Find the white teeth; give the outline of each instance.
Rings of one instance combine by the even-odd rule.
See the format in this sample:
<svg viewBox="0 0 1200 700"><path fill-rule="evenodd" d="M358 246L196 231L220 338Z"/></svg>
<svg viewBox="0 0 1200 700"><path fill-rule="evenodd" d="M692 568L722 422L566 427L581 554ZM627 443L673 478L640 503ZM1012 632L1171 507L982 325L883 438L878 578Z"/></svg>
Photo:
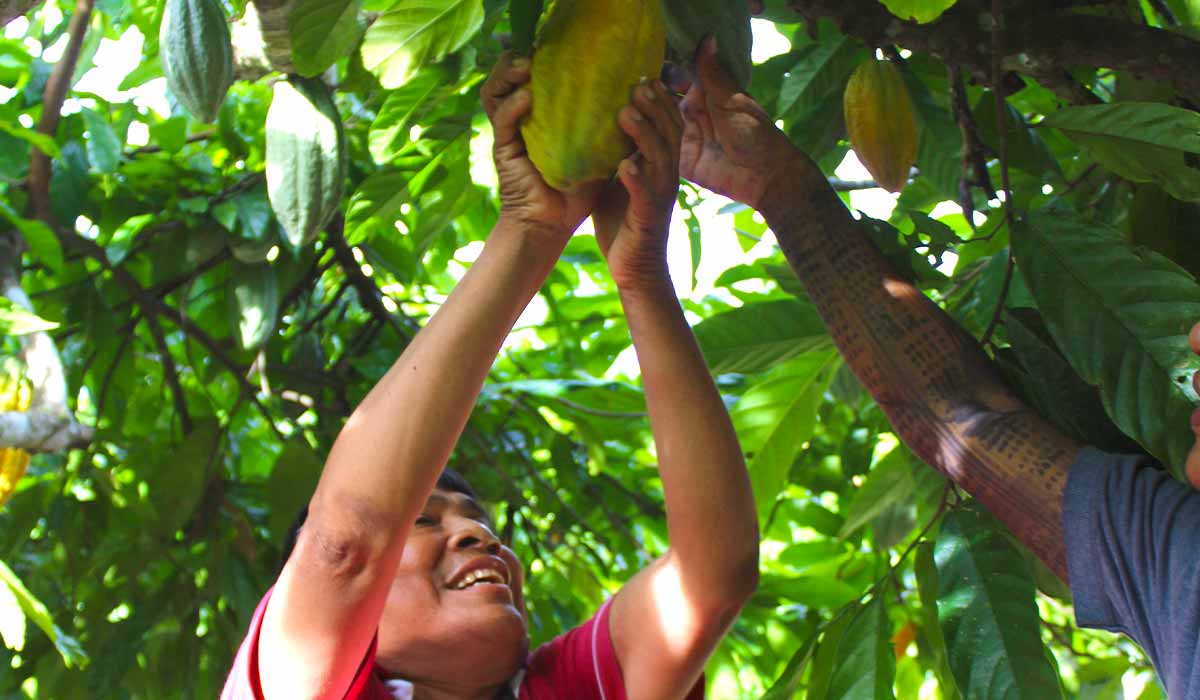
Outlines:
<svg viewBox="0 0 1200 700"><path fill-rule="evenodd" d="M461 590L480 582L503 584L507 584L506 577L500 572L493 569L481 569L472 571L467 574L457 583L452 587L457 590Z"/></svg>

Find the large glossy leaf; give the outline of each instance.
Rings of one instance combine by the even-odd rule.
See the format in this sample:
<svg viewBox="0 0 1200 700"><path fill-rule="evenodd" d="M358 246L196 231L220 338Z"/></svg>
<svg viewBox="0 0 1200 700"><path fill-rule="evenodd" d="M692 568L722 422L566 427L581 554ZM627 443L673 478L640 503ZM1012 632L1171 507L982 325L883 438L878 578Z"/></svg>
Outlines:
<svg viewBox="0 0 1200 700"><path fill-rule="evenodd" d="M855 491L846 513L846 521L839 533L841 539L852 535L894 504L910 501L916 487L916 483L911 452L906 448L897 446L873 466L862 486Z"/></svg>
<svg viewBox="0 0 1200 700"><path fill-rule="evenodd" d="M422 66L439 61L458 49L479 31L485 16L482 0L399 0L368 29L362 45L362 56L365 67L377 76L385 88L396 88L402 85Z"/></svg>
<svg viewBox="0 0 1200 700"><path fill-rule="evenodd" d="M787 482L787 474L795 458L811 435L816 425L816 412L829 377L819 381L837 355L830 352L814 352L794 359L774 369L746 390L730 413L745 455L752 482L760 522L764 523L777 496Z"/></svg>
<svg viewBox="0 0 1200 700"><path fill-rule="evenodd" d="M924 644L928 649L922 653L932 668L942 695L945 700L958 700L962 697L953 673L950 668L946 644L939 621L938 604L940 588L934 555L934 543L928 540L919 544L915 550L913 567L921 606L920 621Z"/></svg>
<svg viewBox="0 0 1200 700"><path fill-rule="evenodd" d="M0 296L0 335L19 336L41 331L51 330L58 327L58 323L43 319L21 307L6 297Z"/></svg>
<svg viewBox="0 0 1200 700"><path fill-rule="evenodd" d="M717 374L729 372L760 372L802 354L826 350L832 346L832 341L821 318L809 300L796 299L758 302L712 316L696 326L694 332L711 370Z"/></svg>
<svg viewBox="0 0 1200 700"><path fill-rule="evenodd" d="M841 640L838 656L831 678L828 692L824 697L834 700L856 700L860 698L878 700L894 699L893 684L896 670L894 652L890 643L891 627L887 614L886 605L882 597L876 596L857 612L850 622Z"/></svg>
<svg viewBox="0 0 1200 700"><path fill-rule="evenodd" d="M1047 116L1043 124L1057 128L1084 147L1104 166L1125 178L1137 182L1155 182L1176 197L1186 201L1200 201L1200 169L1194 156L1200 153L1200 115L1191 110L1153 102L1122 102L1112 104L1069 107Z"/></svg>
<svg viewBox="0 0 1200 700"><path fill-rule="evenodd" d="M834 100L840 107L841 93L850 75L866 54L859 44L846 37L840 37L835 40L810 45L801 50L794 66L785 74L780 88L778 109L780 114L793 110L799 113L808 112L827 100Z"/></svg>
<svg viewBox="0 0 1200 700"><path fill-rule="evenodd" d="M360 0L299 0L291 10L288 19L292 50L292 57L298 73L307 77L318 76L337 60L351 51L359 37L358 15L361 5Z"/></svg>
<svg viewBox="0 0 1200 700"><path fill-rule="evenodd" d="M401 87L389 93L371 126L369 142L371 156L378 163L389 163L403 148L411 143L410 131L422 109L440 88L444 89L448 76L442 71L435 68L422 71Z"/></svg>
<svg viewBox="0 0 1200 700"><path fill-rule="evenodd" d="M1065 211L1052 214L1033 213L1020 223L1012 242L1025 280L1036 298L1048 330L1074 369L1084 380L1100 388L1105 407L1116 425L1179 475L1194 438L1190 430L1189 417L1198 399L1190 383L1192 373L1200 368L1200 359L1190 352L1186 334L1200 316L1200 285L1180 268L1158 254L1128 246L1117 232L1097 224L1084 224Z"/></svg>
<svg viewBox="0 0 1200 700"><path fill-rule="evenodd" d="M1022 556L1008 540L1001 525L976 504L952 511L944 520L938 535L934 555L938 580L937 605L939 623L945 639L950 667L963 695L968 698L1015 700L1024 698L1043 700L1062 697L1056 670L1049 661L1040 636L1033 579Z"/></svg>

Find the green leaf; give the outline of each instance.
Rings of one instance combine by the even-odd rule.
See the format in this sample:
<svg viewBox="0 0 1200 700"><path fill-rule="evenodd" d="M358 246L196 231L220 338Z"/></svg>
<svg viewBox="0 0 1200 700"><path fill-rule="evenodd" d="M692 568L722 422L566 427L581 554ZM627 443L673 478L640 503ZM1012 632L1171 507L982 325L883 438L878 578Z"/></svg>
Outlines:
<svg viewBox="0 0 1200 700"><path fill-rule="evenodd" d="M855 614L842 637L826 697L832 700L855 700L868 698L879 700L894 698L893 685L895 674L895 659L893 649L890 643L891 632L885 604L878 594Z"/></svg>
<svg viewBox="0 0 1200 700"><path fill-rule="evenodd" d="M955 4L956 0L880 0L893 14L901 19L915 21L919 23L929 23L939 18L944 12Z"/></svg>
<svg viewBox="0 0 1200 700"><path fill-rule="evenodd" d="M0 119L0 130L10 135L26 141L51 158L61 158L61 151L57 143L50 137L35 130L12 124Z"/></svg>
<svg viewBox="0 0 1200 700"><path fill-rule="evenodd" d="M835 40L813 44L801 50L796 64L785 74L780 87L778 113L783 114L793 110L797 115L812 110L827 100L835 100L840 108L841 96L847 81L857 65L866 57L867 53L859 44L848 37L840 37Z"/></svg>
<svg viewBox="0 0 1200 700"><path fill-rule="evenodd" d="M268 264L235 264L230 278L231 322L237 325L240 348L247 350L255 350L268 341L276 326L279 309L279 287L274 268Z"/></svg>
<svg viewBox="0 0 1200 700"><path fill-rule="evenodd" d="M400 87L422 66L437 62L461 47L479 31L486 16L481 0L399 0L368 29L362 45L362 56L365 67L377 76L384 87L390 89Z"/></svg>
<svg viewBox="0 0 1200 700"><path fill-rule="evenodd" d="M18 336L43 331L51 330L58 327L58 323L45 320L28 311L6 297L0 296L0 336Z"/></svg>
<svg viewBox="0 0 1200 700"><path fill-rule="evenodd" d="M527 56L532 53L539 19L543 10L544 0L510 0L509 5L510 19L513 35L513 48L518 54Z"/></svg>
<svg viewBox="0 0 1200 700"><path fill-rule="evenodd" d="M816 424L816 413L828 381L817 380L837 356L832 352L816 352L797 357L775 368L748 388L730 413L745 454L755 496L760 521L764 523L776 498L787 482L787 475L794 460L812 434Z"/></svg>
<svg viewBox="0 0 1200 700"><path fill-rule="evenodd" d="M0 639L6 647L19 653L24 649L26 638L26 620L25 615L15 594L7 584L0 584Z"/></svg>
<svg viewBox="0 0 1200 700"><path fill-rule="evenodd" d="M922 651L923 655L932 656L929 660L944 700L958 700L962 697L950 667L946 644L938 618L939 581L934 556L934 544L929 541L924 541L916 547L914 558L914 570L921 607L920 616L922 632L928 645L928 652Z"/></svg>
<svg viewBox="0 0 1200 700"><path fill-rule="evenodd" d="M340 58L350 53L359 38L358 14L360 9L360 0L300 0L289 13L288 20L293 62L298 73L306 77L314 77L322 73Z"/></svg>
<svg viewBox="0 0 1200 700"><path fill-rule="evenodd" d="M44 632L54 645L67 667L79 667L87 663L87 656L79 642L61 631L55 624L47 607L33 594L4 562L0 561L0 586L6 586L12 594L25 618L31 621Z"/></svg>
<svg viewBox="0 0 1200 700"><path fill-rule="evenodd" d="M914 458L907 448L898 446L885 456L872 468L863 484L855 492L845 515L846 521L838 535L842 539L849 537L893 505L909 501L915 491L916 483L914 476Z"/></svg>
<svg viewBox="0 0 1200 700"><path fill-rule="evenodd" d="M856 600L852 600L841 609L825 629L815 653L809 681L809 685L805 700L828 700L830 686L838 661L841 656L841 645L851 622L862 608Z"/></svg>
<svg viewBox="0 0 1200 700"><path fill-rule="evenodd" d="M937 601L938 620L946 642L950 667L964 696L970 698L1013 700L1023 698L1042 700L1062 697L1057 671L1051 664L1041 639L1034 583L1025 561L1003 532L1002 526L976 504L950 512L945 518L936 541L934 555L939 585Z"/></svg>
<svg viewBox="0 0 1200 700"><path fill-rule="evenodd" d="M1200 285L1180 267L1154 252L1129 246L1119 233L1101 224L1081 222L1065 211L1035 213L1019 222L1011 243L1023 276L1033 294L1051 335L1073 368L1088 383L1099 387L1106 411L1118 427L1180 476L1194 437L1190 429L1190 414L1200 400L1191 386L1191 375L1200 368L1200 359L1189 350L1187 334L1200 315Z"/></svg>
<svg viewBox="0 0 1200 700"><path fill-rule="evenodd" d="M122 141L116 134L106 118L100 114L90 109L83 109L82 115L88 133L87 150L89 160L96 169L104 173L110 173L115 172L120 163L122 155Z"/></svg>
<svg viewBox="0 0 1200 700"><path fill-rule="evenodd" d="M61 270L63 265L63 251L57 237L52 229L39 220L23 218L11 207L7 201L0 199L0 216L4 217L20 231L33 255L53 271L57 272Z"/></svg>
<svg viewBox="0 0 1200 700"><path fill-rule="evenodd" d="M435 68L421 71L404 85L389 93L371 126L368 139L371 156L378 163L388 163L410 144L410 130L423 108L430 102L430 98L446 85L448 77L445 71Z"/></svg>
<svg viewBox="0 0 1200 700"><path fill-rule="evenodd" d="M156 513L161 531L167 536L173 536L175 532L190 520L204 493L205 485L219 467L220 429L215 419L208 418L197 422L182 443L170 449L168 454L154 459L154 463L144 469L143 476L149 488L148 498Z"/></svg>
<svg viewBox="0 0 1200 700"><path fill-rule="evenodd" d="M1200 114L1190 110L1159 103L1145 102L1123 102L1111 104L1068 107L1047 116L1043 124L1058 129L1085 148L1105 167L1124 178L1137 182L1155 182L1176 197L1185 201L1200 201L1200 160L1195 157L1200 151Z"/></svg>
<svg viewBox="0 0 1200 700"><path fill-rule="evenodd" d="M311 447L301 439L290 440L278 458L267 482L267 490L270 513L268 525L273 540L279 542L283 540L290 525L300 510L311 498L322 469L323 464Z"/></svg>
<svg viewBox="0 0 1200 700"><path fill-rule="evenodd" d="M749 373L763 371L803 354L823 351L832 347L832 341L821 318L810 301L798 299L754 303L709 317L693 329L711 371L715 374L734 372Z"/></svg>

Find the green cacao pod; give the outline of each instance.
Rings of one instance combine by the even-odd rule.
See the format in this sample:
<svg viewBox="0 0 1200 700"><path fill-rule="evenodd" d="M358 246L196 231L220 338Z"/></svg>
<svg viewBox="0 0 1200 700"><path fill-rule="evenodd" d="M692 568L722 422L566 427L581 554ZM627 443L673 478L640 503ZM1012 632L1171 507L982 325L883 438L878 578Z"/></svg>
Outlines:
<svg viewBox="0 0 1200 700"><path fill-rule="evenodd" d="M557 0L547 15L538 36L531 67L532 110L521 129L530 158L549 185L563 191L572 191L587 182L611 177L623 158L633 151L633 145L617 124L617 113L632 100L632 89L641 82L659 77L665 54L665 30L661 0Z"/></svg>
<svg viewBox="0 0 1200 700"><path fill-rule="evenodd" d="M715 35L718 43L718 60L743 89L749 86L753 67L751 52L753 40L749 3L742 0L663 0L667 40L674 53L684 60L691 61L702 39L710 34Z"/></svg>
<svg viewBox="0 0 1200 700"><path fill-rule="evenodd" d="M266 118L266 168L268 197L276 217L282 226L285 240L295 251L310 244L337 211L341 202L347 165L344 130L329 89L321 80L295 78L275 83L273 99Z"/></svg>
<svg viewBox="0 0 1200 700"><path fill-rule="evenodd" d="M910 171L916 160L919 142L919 131L912 103L904 81L897 68L889 61L869 58L856 69L849 80L844 95L845 120L851 143L859 159L880 186L898 193L906 184Z"/></svg>
<svg viewBox="0 0 1200 700"><path fill-rule="evenodd" d="M218 0L167 0L160 28L160 62L170 90L184 107L200 121L214 122L234 78L233 54L230 31L223 11Z"/></svg>
<svg viewBox="0 0 1200 700"><path fill-rule="evenodd" d="M238 329L237 338L242 350L255 350L268 341L276 327L279 308L279 297L277 276L274 268L268 264L247 265L234 263L228 283L229 291L227 297L231 323Z"/></svg>

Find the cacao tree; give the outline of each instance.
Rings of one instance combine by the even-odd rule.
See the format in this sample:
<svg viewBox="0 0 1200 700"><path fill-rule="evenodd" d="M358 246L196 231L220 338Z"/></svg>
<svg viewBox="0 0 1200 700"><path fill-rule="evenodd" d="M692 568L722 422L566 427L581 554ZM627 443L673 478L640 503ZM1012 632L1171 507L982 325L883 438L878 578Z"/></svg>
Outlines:
<svg viewBox="0 0 1200 700"><path fill-rule="evenodd" d="M258 599L273 579L284 531L308 496L339 426L462 276L498 213L489 131L476 92L504 49L530 50L543 3L527 0L51 0L0 4L0 357L0 683L0 697L39 698L215 698ZM715 31L724 64L825 172L893 263L980 341L1025 399L1069 435L1108 450L1146 452L1178 473L1190 443L1191 373L1199 368L1182 335L1200 316L1200 208L1200 5L1193 0L764 0L666 2L668 59L684 72L694 43ZM768 229L756 213L685 184L674 224L672 263L679 293L733 416L752 476L762 529L762 585L707 668L710 698L1162 698L1146 657L1128 639L1074 627L1068 591L981 508L901 447L882 412L845 367ZM578 234L498 359L453 460L492 504L501 533L527 562L531 635L535 644L578 622L667 543L646 412L616 292L591 236ZM866 150L917 154L901 193L888 194L856 165L846 127L845 86L861 64L883 59L913 106L918 142L865 129ZM193 34L170 30L180 7L200 23ZM605 117L578 102L580 129Z"/></svg>

